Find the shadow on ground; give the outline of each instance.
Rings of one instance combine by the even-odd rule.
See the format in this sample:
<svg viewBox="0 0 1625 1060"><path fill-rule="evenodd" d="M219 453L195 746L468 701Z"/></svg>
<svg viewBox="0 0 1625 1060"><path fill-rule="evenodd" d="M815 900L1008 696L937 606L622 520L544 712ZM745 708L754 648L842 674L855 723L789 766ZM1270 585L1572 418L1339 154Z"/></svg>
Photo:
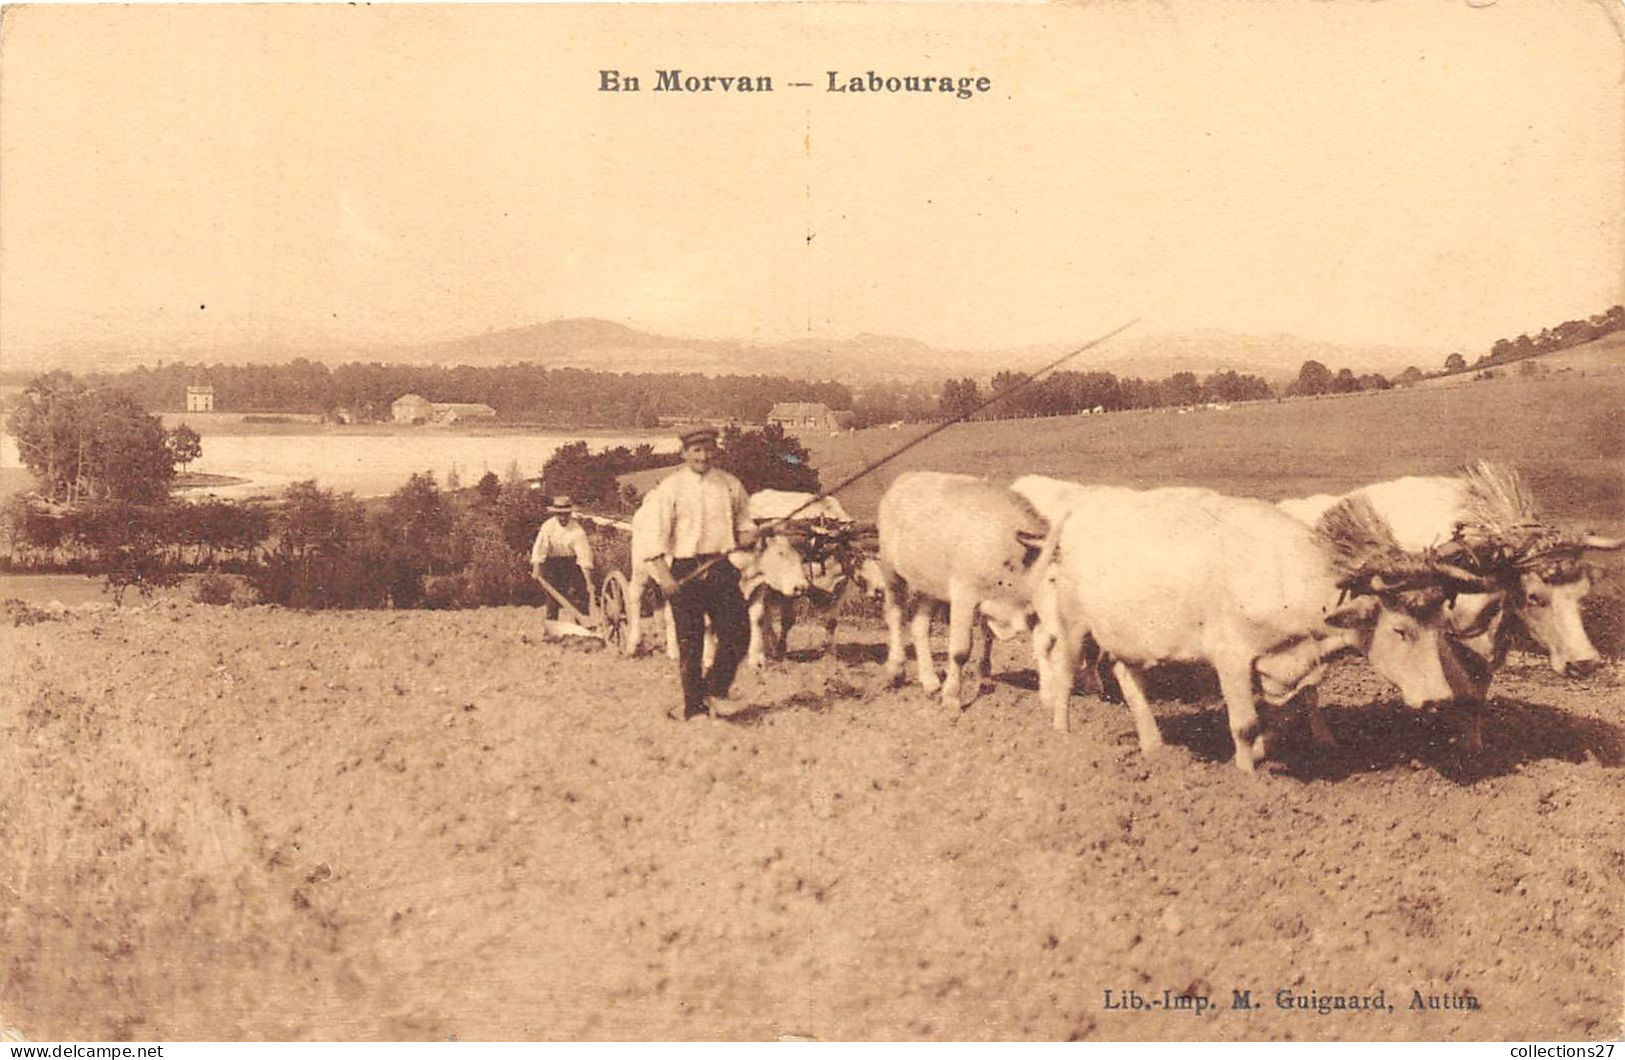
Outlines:
<svg viewBox="0 0 1625 1060"><path fill-rule="evenodd" d="M1323 712L1337 740L1336 746L1320 747L1311 740L1304 716L1289 716L1271 727L1273 771L1301 780L1342 780L1354 775L1384 772L1415 763L1434 769L1440 776L1462 785L1513 773L1523 765L1544 759L1581 763L1593 758L1606 768L1625 766L1625 730L1607 721L1577 716L1556 708L1520 700L1498 699L1491 702L1484 721L1484 749L1470 752L1460 738L1462 718L1456 711L1418 713L1395 703L1328 708ZM1187 748L1195 757L1227 762L1235 755L1225 711L1219 703L1210 709L1158 716L1165 741Z"/></svg>

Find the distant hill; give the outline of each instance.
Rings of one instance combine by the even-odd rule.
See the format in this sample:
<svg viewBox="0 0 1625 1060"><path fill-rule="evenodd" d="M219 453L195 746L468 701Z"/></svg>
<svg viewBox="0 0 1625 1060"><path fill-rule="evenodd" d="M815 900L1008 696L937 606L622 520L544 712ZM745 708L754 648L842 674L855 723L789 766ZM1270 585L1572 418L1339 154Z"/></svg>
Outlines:
<svg viewBox="0 0 1625 1060"><path fill-rule="evenodd" d="M867 334L841 339L795 338L769 344L659 336L605 320L568 319L417 346L373 351L370 358L411 363L490 365L520 361L612 371L691 371L709 374L774 374L855 382L933 380L949 376L987 377L1001 370L1034 370L1066 353L1069 347L1057 344L993 351L938 348L907 337ZM1304 360L1317 359L1334 369L1396 373L1412 363L1425 369L1441 362L1449 351L1385 346L1362 346L1317 342L1288 335L1250 336L1205 329L1194 332L1128 335L1082 355L1063 366L1075 370L1101 370L1151 379L1186 370L1202 375L1226 369L1280 379L1294 377Z"/></svg>
<svg viewBox="0 0 1625 1060"><path fill-rule="evenodd" d="M299 357L331 364L353 361L389 363L489 366L519 362L620 372L692 372L704 374L779 375L855 383L926 380L968 376L985 379L1002 370L1033 371L1067 352L1070 347L1061 343L999 350L944 349L901 336L863 334L849 338L796 338L765 342L687 338L654 334L604 319L570 318L423 344L354 346L233 343L170 349L158 354L111 348L94 356L102 368L117 370L158 361L196 363L284 363ZM1315 359L1331 367L1396 374L1411 363L1428 371L1443 363L1447 350L1324 343L1288 335L1249 336L1214 330L1160 333L1139 329L1083 354L1063 367L1074 370L1100 370L1152 379L1187 370L1202 375L1225 369L1260 375L1275 382L1294 377L1304 360ZM28 357L40 368L86 363L84 348L54 359L47 354Z"/></svg>

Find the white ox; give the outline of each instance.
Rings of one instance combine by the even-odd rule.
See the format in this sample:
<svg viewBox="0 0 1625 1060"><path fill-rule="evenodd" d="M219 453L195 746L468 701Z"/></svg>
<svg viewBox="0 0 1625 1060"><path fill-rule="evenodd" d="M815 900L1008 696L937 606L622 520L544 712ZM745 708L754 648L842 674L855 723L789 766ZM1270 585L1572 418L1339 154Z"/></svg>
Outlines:
<svg viewBox="0 0 1625 1060"><path fill-rule="evenodd" d="M858 593L878 597L882 591L882 578L877 560L861 556L853 547L837 547L834 555L820 555L819 532L826 527L833 533L846 534L855 523L836 498L805 492L764 489L750 496L750 515L759 525L790 519L813 524L805 545L798 545L808 580L807 596L823 611L825 630L825 658L834 659L839 615L849 599ZM786 652L789 633L795 622L796 601L767 584L749 598L751 638L747 662L761 668L769 657L782 658Z"/></svg>
<svg viewBox="0 0 1625 1060"><path fill-rule="evenodd" d="M1589 534L1556 536L1545 553L1538 548L1495 593L1460 596L1450 607L1451 635L1487 661L1501 654L1496 645L1502 601L1547 654L1552 671L1573 678L1584 678L1593 674L1602 662L1581 621L1580 603L1592 586L1584 568L1571 560L1582 549L1618 550L1625 542ZM1357 489L1346 496L1364 496L1390 523L1400 546L1414 550L1449 547L1458 527L1473 529L1484 507L1475 501L1475 486L1484 480L1473 476L1442 476L1434 477L1406 477ZM1323 494L1278 502L1281 509L1313 526L1341 497ZM1532 511L1517 512L1526 528L1538 526L1538 516ZM1477 525L1481 534L1494 534L1494 528ZM1510 475L1502 469L1489 469L1491 474Z"/></svg>
<svg viewBox="0 0 1625 1060"><path fill-rule="evenodd" d="M1503 662L1510 631L1504 617L1513 615L1546 652L1551 670L1571 678L1584 678L1594 673L1602 661L1583 626L1580 603L1591 587L1589 574L1577 558L1585 549L1618 550L1623 542L1588 534L1563 534L1542 523L1531 498L1514 471L1482 461L1457 476L1406 477L1360 488L1342 496L1365 498L1390 524L1401 547L1412 550L1440 549L1482 562L1481 572L1495 577L1489 592L1459 595L1445 604L1446 630L1461 665L1456 694L1468 707L1466 736L1469 749L1481 749L1483 707L1495 669ZM1343 497L1322 494L1278 502L1280 509L1312 526ZM1329 743L1331 735L1317 714L1312 715L1316 738Z"/></svg>
<svg viewBox="0 0 1625 1060"><path fill-rule="evenodd" d="M905 611L911 622L920 682L929 695L940 689L945 706L960 707L961 670L969 659L972 628L979 613L986 631L1006 638L1029 628L1034 573L1048 526L1043 518L1022 498L1005 487L968 475L922 471L900 474L881 499L878 513L879 556L889 637L885 673L891 683L901 678L904 661L902 626ZM930 622L935 601L946 602L949 612L949 658L945 680L938 683L929 642ZM990 671L991 638L986 636L978 673L985 677Z"/></svg>
<svg viewBox="0 0 1625 1060"><path fill-rule="evenodd" d="M805 591L808 584L801 557L790 541L784 535L771 534L760 537L752 548L730 552L727 559L740 571L740 590L747 601L767 587L792 599ZM655 541L658 532L658 514L645 500L634 515L631 524L631 576L627 599L628 619L627 640L632 654L639 654L642 644L642 598L652 580L648 562L661 553ZM673 660L678 657L675 623L668 600L663 607L666 636L666 652ZM759 654L760 646L753 622L752 651Z"/></svg>
<svg viewBox="0 0 1625 1060"><path fill-rule="evenodd" d="M1164 661L1206 662L1217 670L1240 769L1249 773L1265 752L1255 697L1279 707L1319 683L1333 654L1360 650L1414 709L1450 699L1452 689L1439 653L1440 606L1447 591L1484 584L1464 572L1394 550L1369 508L1347 507L1343 527L1356 523L1363 533L1334 538L1311 529L1266 502L1226 497L1206 489L1176 488L1143 491L1038 480L1031 475L1015 484L1019 491L1048 494L1059 514L1033 596L1039 624L1035 637L1041 700L1052 708L1055 728L1067 729L1067 703L1084 638L1089 634L1108 655L1133 714L1142 752L1152 752L1163 744L1140 682L1144 667Z"/></svg>

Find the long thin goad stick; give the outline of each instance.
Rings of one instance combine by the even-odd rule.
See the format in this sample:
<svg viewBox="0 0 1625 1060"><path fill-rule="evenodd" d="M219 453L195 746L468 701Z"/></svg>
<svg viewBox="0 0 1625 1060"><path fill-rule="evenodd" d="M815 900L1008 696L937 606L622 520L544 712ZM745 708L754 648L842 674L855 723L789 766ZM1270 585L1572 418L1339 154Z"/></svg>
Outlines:
<svg viewBox="0 0 1625 1060"><path fill-rule="evenodd" d="M1046 364L1018 383L999 392L969 409L936 425L877 460L865 466L836 485L813 496L788 514L771 521L758 530L758 536L770 535L808 508L863 479L888 463L952 426L969 419L990 406L1031 386L1067 362L1124 332L1139 322L1138 316L1124 324L1087 342ZM703 575L721 559L711 559L677 581L679 588Z"/></svg>

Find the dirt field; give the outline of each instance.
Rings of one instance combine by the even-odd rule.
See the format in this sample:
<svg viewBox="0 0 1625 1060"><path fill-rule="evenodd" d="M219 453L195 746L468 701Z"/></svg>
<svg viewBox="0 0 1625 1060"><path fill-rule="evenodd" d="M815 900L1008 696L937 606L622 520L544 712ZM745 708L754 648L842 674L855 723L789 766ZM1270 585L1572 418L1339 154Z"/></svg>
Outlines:
<svg viewBox="0 0 1625 1060"><path fill-rule="evenodd" d="M32 1038L645 1039L1247 1038L1594 1039L1619 1037L1625 961L1625 666L1576 685L1520 654L1498 678L1482 756L1459 752L1448 723L1407 713L1361 663L1343 663L1322 693L1343 746L1325 753L1290 726L1266 777L1241 777L1212 681L1161 679L1153 692L1169 749L1142 760L1125 708L1078 696L1070 735L1051 732L1024 651L1001 645L997 683L957 718L912 692L880 688L880 629L848 628L841 660L804 659L741 680L730 720L683 725L663 716L676 699L674 664L539 640L537 611L326 613L201 608L179 591L149 607L38 607L55 589L35 582L0 625L0 1022ZM1136 413L958 426L841 498L858 517L870 517L881 486L907 467L953 467L1006 477L1023 470L1137 485L1193 483L1270 499L1449 469L1480 455L1520 466L1554 518L1616 534L1625 529L1625 373L1244 406L1212 414ZM1625 652L1625 558L1604 559L1586 620L1604 652ZM911 437L914 428L813 440L826 486ZM1182 995L1208 999L1210 1009L1133 1007ZM1380 994L1382 1009L1330 1009L1332 1000Z"/></svg>
<svg viewBox="0 0 1625 1060"><path fill-rule="evenodd" d="M1617 663L1585 685L1566 684L1522 656L1500 676L1483 756L1465 757L1435 719L1406 715L1360 664L1344 664L1325 691L1342 750L1324 754L1291 729L1268 776L1248 781L1230 765L1228 732L1211 688L1158 691L1167 752L1142 761L1125 709L1077 696L1072 734L1051 732L1019 649L1001 645L996 684L957 719L912 692L879 689L879 629L849 630L839 662L806 658L740 681L731 719L683 724L665 719L677 681L665 657L627 660L576 642L539 643L536 611L299 614L268 609L210 609L173 600L119 612L88 606L53 615L12 605L0 636L0 1020L32 1038L824 1038L1352 1038L1599 1039L1621 1034L1621 886L1625 873L1625 677ZM1392 1011L1280 1010L1277 995L1382 995ZM1106 1007L1167 991L1212 999L1207 1013ZM1412 1009L1413 990L1440 1003L1479 1006ZM1234 1009L1232 991L1250 991L1254 1010Z"/></svg>

